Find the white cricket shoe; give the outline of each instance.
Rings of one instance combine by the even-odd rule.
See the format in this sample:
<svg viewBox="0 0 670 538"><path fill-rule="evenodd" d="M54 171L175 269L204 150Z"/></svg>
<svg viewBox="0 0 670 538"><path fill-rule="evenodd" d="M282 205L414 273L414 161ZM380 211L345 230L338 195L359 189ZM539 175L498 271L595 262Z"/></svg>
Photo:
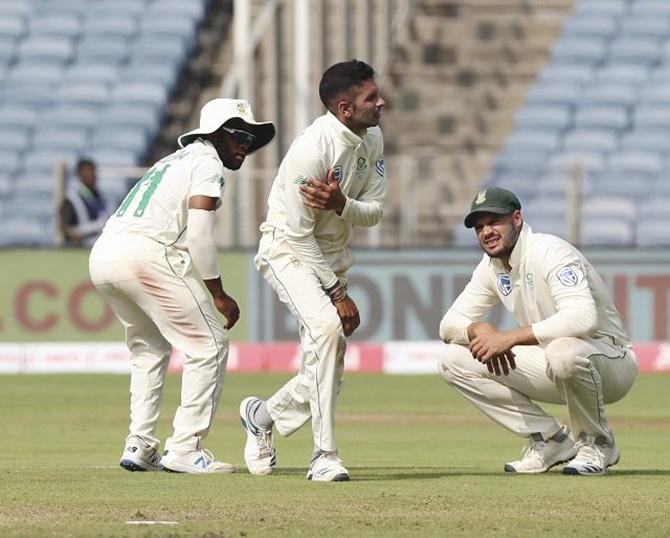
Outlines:
<svg viewBox="0 0 670 538"><path fill-rule="evenodd" d="M272 430L268 430L258 427L253 420L254 411L264 402L260 399L252 396L244 399L240 405L239 412L242 426L245 430L247 437L244 452L244 457L246 465L250 473L256 475L268 475L272 473L276 465L276 452L273 439Z"/></svg>
<svg viewBox="0 0 670 538"><path fill-rule="evenodd" d="M123 468L132 472L160 471L160 456L156 450L137 438L134 437L127 441L119 464Z"/></svg>
<svg viewBox="0 0 670 538"><path fill-rule="evenodd" d="M212 453L205 449L193 450L195 451L186 452L166 451L160 462L160 467L163 471L179 473L200 474L223 473L235 473L235 467L228 463L216 461Z"/></svg>
<svg viewBox="0 0 670 538"><path fill-rule="evenodd" d="M307 480L316 481L332 481L336 482L343 481L350 481L350 476L348 470L342 464L341 460L336 453L322 453L312 462L306 476Z"/></svg>
<svg viewBox="0 0 670 538"><path fill-rule="evenodd" d="M521 459L516 461L506 463L504 467L505 472L524 474L537 474L547 472L551 467L565 462L573 458L577 453L577 449L573 440L570 438L568 429L564 426L560 431L551 438L545 441L540 434L532 434L527 445L523 451Z"/></svg>
<svg viewBox="0 0 670 538"><path fill-rule="evenodd" d="M613 440L610 444L603 440L599 442L591 436L583 436L576 445L578 450L577 455L563 468L563 474L570 475L603 475L607 473L607 468L616 464L620 458L620 452Z"/></svg>

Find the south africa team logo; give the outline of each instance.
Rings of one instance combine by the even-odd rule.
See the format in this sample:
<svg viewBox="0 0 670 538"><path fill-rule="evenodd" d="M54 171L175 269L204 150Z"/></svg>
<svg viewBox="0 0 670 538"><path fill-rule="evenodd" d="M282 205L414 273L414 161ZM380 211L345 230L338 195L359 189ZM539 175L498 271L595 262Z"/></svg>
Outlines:
<svg viewBox="0 0 670 538"><path fill-rule="evenodd" d="M332 169L333 171L333 175L335 179L338 183L341 181L342 177L342 166L338 164Z"/></svg>
<svg viewBox="0 0 670 538"><path fill-rule="evenodd" d="M510 294L512 290L512 284L510 276L506 273L498 273L498 288L502 295L506 296Z"/></svg>
<svg viewBox="0 0 670 538"><path fill-rule="evenodd" d="M557 276L559 280L564 286L569 287L575 287L579 281L579 276L577 272L573 267L568 265L564 267L558 271Z"/></svg>
<svg viewBox="0 0 670 538"><path fill-rule="evenodd" d="M377 160L375 166L376 171L379 176L384 176L385 169L384 168L384 155L382 154Z"/></svg>

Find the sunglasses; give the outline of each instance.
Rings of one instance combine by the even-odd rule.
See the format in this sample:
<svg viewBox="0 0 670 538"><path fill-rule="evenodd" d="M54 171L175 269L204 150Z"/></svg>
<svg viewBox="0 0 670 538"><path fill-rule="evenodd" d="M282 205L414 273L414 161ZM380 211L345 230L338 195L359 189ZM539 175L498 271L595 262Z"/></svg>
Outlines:
<svg viewBox="0 0 670 538"><path fill-rule="evenodd" d="M242 145L248 148L252 145L255 139L254 135L248 132L241 130L222 127L224 131L228 132L236 143L239 145Z"/></svg>

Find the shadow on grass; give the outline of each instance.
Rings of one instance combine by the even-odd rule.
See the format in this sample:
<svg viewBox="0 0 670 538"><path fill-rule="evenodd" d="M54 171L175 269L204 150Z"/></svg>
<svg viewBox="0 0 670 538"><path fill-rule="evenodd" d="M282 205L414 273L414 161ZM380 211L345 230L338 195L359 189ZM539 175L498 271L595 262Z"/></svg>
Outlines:
<svg viewBox="0 0 670 538"><path fill-rule="evenodd" d="M454 477L464 477L468 476L477 477L514 477L527 476L510 473L506 473L502 470L485 471L467 468L424 467L354 467L348 466L353 481L392 481L426 479L427 480ZM670 469L622 469L620 470L611 470L608 476L670 476ZM306 468L278 468L272 475L279 476L305 476ZM560 467L542 475L532 475L535 476L563 476Z"/></svg>

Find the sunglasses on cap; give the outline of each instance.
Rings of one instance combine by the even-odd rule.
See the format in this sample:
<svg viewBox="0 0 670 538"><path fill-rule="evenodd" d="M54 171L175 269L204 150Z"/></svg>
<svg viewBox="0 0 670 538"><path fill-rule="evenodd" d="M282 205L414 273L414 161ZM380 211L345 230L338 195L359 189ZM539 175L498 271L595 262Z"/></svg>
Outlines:
<svg viewBox="0 0 670 538"><path fill-rule="evenodd" d="M222 127L222 129L230 134L233 139L238 145L242 145L248 148L252 145L255 139L254 135L248 132L242 130L234 129L226 127Z"/></svg>

